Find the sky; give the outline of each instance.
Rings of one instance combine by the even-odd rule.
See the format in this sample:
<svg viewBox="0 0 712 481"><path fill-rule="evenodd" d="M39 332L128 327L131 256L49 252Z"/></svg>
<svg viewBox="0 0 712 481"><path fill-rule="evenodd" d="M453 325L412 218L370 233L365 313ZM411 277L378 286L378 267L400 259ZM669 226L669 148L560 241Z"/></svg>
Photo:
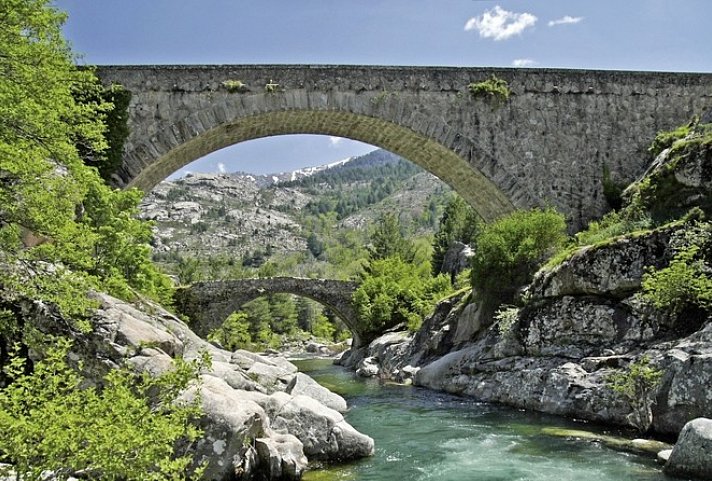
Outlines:
<svg viewBox="0 0 712 481"><path fill-rule="evenodd" d="M712 72L712 27L712 0L282 0L56 0L55 5L69 14L64 32L83 63L97 65L132 64L347 64L599 69ZM372 146L355 141L324 136L293 135L254 140L229 147L198 160L180 172L248 171L254 173L270 173L332 162L374 150Z"/></svg>

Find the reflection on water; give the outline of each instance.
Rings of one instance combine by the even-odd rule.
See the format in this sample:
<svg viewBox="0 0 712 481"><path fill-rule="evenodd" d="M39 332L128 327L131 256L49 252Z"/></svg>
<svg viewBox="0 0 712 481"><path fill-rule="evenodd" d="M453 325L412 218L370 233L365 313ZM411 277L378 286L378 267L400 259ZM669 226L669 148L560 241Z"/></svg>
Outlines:
<svg viewBox="0 0 712 481"><path fill-rule="evenodd" d="M582 426L556 417L524 412L417 388L381 384L375 380L363 380L326 360L304 360L295 362L303 372L307 372L323 385L345 397L351 409L344 417L358 430L375 438L376 454L372 457L347 465L311 471L304 477L305 481L412 481L430 480L447 481L578 481L586 480L607 481L659 481L672 479L663 475L654 460L611 450L598 444L552 437L541 434L540 429L547 426L576 427Z"/></svg>

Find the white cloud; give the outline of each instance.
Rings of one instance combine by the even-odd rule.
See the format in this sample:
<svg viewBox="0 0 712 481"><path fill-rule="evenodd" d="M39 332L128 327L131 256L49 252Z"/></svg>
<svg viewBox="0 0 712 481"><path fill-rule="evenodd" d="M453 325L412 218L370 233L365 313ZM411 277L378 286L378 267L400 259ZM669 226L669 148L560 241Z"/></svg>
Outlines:
<svg viewBox="0 0 712 481"><path fill-rule="evenodd" d="M219 173L225 173L226 171L225 164L221 162L220 161L217 165L217 166Z"/></svg>
<svg viewBox="0 0 712 481"><path fill-rule="evenodd" d="M521 34L524 30L535 25L537 17L530 13L517 13L508 11L503 9L499 6L496 6L492 9L484 12L481 16L471 18L465 23L464 31L477 30L482 38L492 38L496 41L508 39L513 36Z"/></svg>
<svg viewBox="0 0 712 481"><path fill-rule="evenodd" d="M329 137L330 144L332 147L336 147L339 146L344 139L340 137L330 136L332 137Z"/></svg>
<svg viewBox="0 0 712 481"><path fill-rule="evenodd" d="M524 67L530 67L535 65L539 63L532 59L525 58L523 59L517 59L513 60L512 65L519 68Z"/></svg>
<svg viewBox="0 0 712 481"><path fill-rule="evenodd" d="M572 24L576 24L582 21L585 17L574 17L567 15L559 19L553 20L548 22L548 26L551 27L559 25Z"/></svg>

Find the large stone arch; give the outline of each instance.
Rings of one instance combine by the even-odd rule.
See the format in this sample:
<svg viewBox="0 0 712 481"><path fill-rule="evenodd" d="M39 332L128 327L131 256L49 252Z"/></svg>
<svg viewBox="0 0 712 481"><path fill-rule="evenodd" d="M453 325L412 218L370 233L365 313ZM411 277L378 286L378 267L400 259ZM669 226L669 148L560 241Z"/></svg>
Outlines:
<svg viewBox="0 0 712 481"><path fill-rule="evenodd" d="M260 137L292 133L320 133L357 139L395 152L436 174L466 198L488 220L515 208L550 205L567 214L574 228L610 209L602 193L604 169L610 172L615 182L629 182L643 173L650 161L646 148L657 131L671 128L712 107L712 74L534 69L276 65L219 66L130 66L100 67L97 72L104 82L121 84L132 93L129 115L130 132L122 164L113 177L115 185L149 188L186 163L228 144ZM467 87L494 74L508 82L513 95L506 102L472 96ZM240 81L243 89L229 88L230 83Z"/></svg>
<svg viewBox="0 0 712 481"><path fill-rule="evenodd" d="M359 346L365 340L363 336L364 332L352 303L353 294L358 286L357 282L339 280L286 277L272 277L200 282L178 289L175 295L176 306L180 313L188 316L191 321L190 325L193 331L204 337L221 325L230 314L238 310L243 304L260 297L280 293L287 293L311 299L325 306L341 319L353 335L354 346Z"/></svg>
<svg viewBox="0 0 712 481"><path fill-rule="evenodd" d="M173 148L139 173L128 185L147 191L169 175L195 160L215 151L244 141L273 136L293 134L319 134L342 137L361 141L391 151L431 172L454 189L473 206L485 220L492 220L512 210L514 205L511 199L516 199L522 207L537 203L511 179L503 184L509 187L506 194L478 170L474 169L454 151L420 133L383 119L343 111L319 110L277 110L242 117L220 124L204 132L188 127L189 118L175 126L179 131L195 133L192 137ZM175 131L157 133L151 149L159 150L154 145L174 144L176 138ZM437 119L430 121L429 129L439 132L448 132L448 127ZM204 115L214 119L225 106L220 105ZM510 177L504 172L499 172L500 178ZM475 146L469 146L469 151L474 151ZM265 98L256 101L265 102Z"/></svg>

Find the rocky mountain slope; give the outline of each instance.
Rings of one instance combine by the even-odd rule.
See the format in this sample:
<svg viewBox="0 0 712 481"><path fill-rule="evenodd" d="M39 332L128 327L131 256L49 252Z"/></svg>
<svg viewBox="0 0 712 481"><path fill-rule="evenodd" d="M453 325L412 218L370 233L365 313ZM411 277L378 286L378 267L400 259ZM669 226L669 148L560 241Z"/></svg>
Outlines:
<svg viewBox="0 0 712 481"><path fill-rule="evenodd" d="M270 254L306 251L310 230L303 227L309 217L316 218L321 214L336 212L336 229L366 229L383 211L401 212L401 221L420 234L431 232L437 220L438 210L450 189L434 176L388 152L378 150L364 156L317 167L292 172L261 176L243 173L223 174L190 174L178 180L162 182L145 198L141 206L142 217L156 222L154 254L157 260L170 264L177 262L180 257L208 258L219 254L239 259L258 252ZM353 203L346 206L344 199Z"/></svg>

